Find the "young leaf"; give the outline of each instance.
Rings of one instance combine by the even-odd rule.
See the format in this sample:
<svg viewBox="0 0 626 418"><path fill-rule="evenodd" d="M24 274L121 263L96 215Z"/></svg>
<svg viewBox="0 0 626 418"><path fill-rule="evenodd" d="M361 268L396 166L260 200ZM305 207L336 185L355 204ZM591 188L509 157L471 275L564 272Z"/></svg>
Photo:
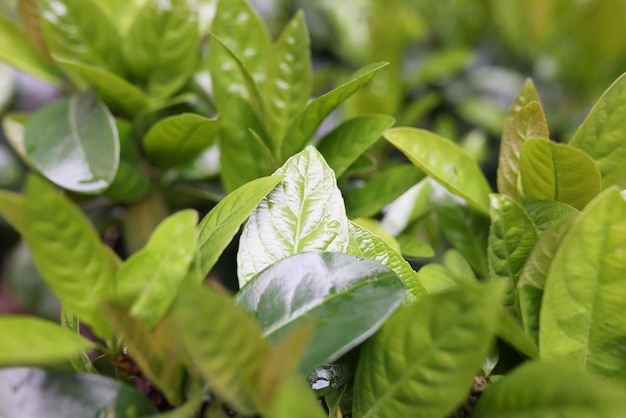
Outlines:
<svg viewBox="0 0 626 418"><path fill-rule="evenodd" d="M24 134L25 147L27 155L41 173L55 183L69 190L86 193L94 193L102 191L110 185L118 169L120 148L118 134L113 117L107 108L92 93L83 93L58 100L38 110L27 122Z"/></svg>
<svg viewBox="0 0 626 418"><path fill-rule="evenodd" d="M254 180L232 192L224 198L205 216L197 227L198 255L200 259L200 266L201 276L204 277L208 274L223 251L239 229L241 225L259 203L283 178L282 176L272 176Z"/></svg>
<svg viewBox="0 0 626 418"><path fill-rule="evenodd" d="M25 237L42 276L58 298L72 310L84 322L92 327L97 336L105 338L109 337L112 331L106 317L97 307L100 299L111 292L114 283L110 256L103 246L94 228L78 207L60 195L54 187L40 177L30 176L26 184L26 212Z"/></svg>
<svg viewBox="0 0 626 418"><path fill-rule="evenodd" d="M26 228L25 209L25 200L23 196L6 190L0 190L0 215L2 215L16 231L23 235Z"/></svg>
<svg viewBox="0 0 626 418"><path fill-rule="evenodd" d="M549 133L546 119L540 103L536 102L531 102L509 116L505 120L501 139L497 173L497 178L498 192L518 199L517 181L519 170L519 163L520 149L522 145L527 139L534 138L549 138Z"/></svg>
<svg viewBox="0 0 626 418"><path fill-rule="evenodd" d="M521 190L521 198L526 201L547 200L554 200L566 203L580 210L601 191L601 177L597 167L593 160L584 152L570 146L562 144L556 144L546 140L536 138L528 140L522 145L519 164L519 170Z"/></svg>
<svg viewBox="0 0 626 418"><path fill-rule="evenodd" d="M472 206L484 214L488 214L490 187L479 166L467 153L454 143L442 137L427 131L413 128L393 128L386 131L385 138L401 151L419 168L453 193L463 198Z"/></svg>
<svg viewBox="0 0 626 418"><path fill-rule="evenodd" d="M626 324L623 320L623 313L626 309L626 259L623 255L623 244L626 231L626 201L618 189L610 188L592 201L575 221L563 239L550 268L546 281L541 311L539 340L542 358L550 359L558 358L590 370L606 378L619 382L623 387L626 383L626 358L623 354L622 340L626 332Z"/></svg>
<svg viewBox="0 0 626 418"><path fill-rule="evenodd" d="M256 276L241 289L236 297L236 302L255 316L270 341L277 341L290 330L310 321L316 327L312 339L300 363L300 371L307 374L324 363L335 360L373 334L395 310L405 297L405 286L395 273L377 262L356 257L348 254L310 252L303 254L297 254L275 263ZM332 315L332 321L327 320Z"/></svg>
<svg viewBox="0 0 626 418"><path fill-rule="evenodd" d="M626 145L622 139L626 131L623 124L623 115L626 108L626 73L617 79L604 93L591 110L572 138L569 144L586 152L596 163L602 178L602 190L612 185L617 185L622 188L626 188L626 171L623 162L626 157Z"/></svg>
<svg viewBox="0 0 626 418"><path fill-rule="evenodd" d="M178 322L183 344L192 362L216 394L239 413L249 415L259 411L260 406L258 396L255 390L257 380L270 349L257 324L245 311L234 305L230 298L206 287L199 288L183 288L179 294L175 308L175 314ZM200 318L210 318L210 320L197 320Z"/></svg>
<svg viewBox="0 0 626 418"><path fill-rule="evenodd" d="M162 119L154 125L143 138L143 148L151 161L161 168L168 168L180 165L190 161L215 142L219 129L219 123L217 118L211 119L199 115L188 113L183 113Z"/></svg>
<svg viewBox="0 0 626 418"><path fill-rule="evenodd" d="M495 317L499 304L500 286L491 285L482 286L466 286L426 297L403 307L385 323L379 332L362 347L355 379L353 414L360 417L430 417L446 416L466 397L473 378L489 348L495 325Z"/></svg>
<svg viewBox="0 0 626 418"><path fill-rule="evenodd" d="M549 418L563 417L594 418L598 417L615 418L622 417L626 406L626 399L623 392L588 373L559 364L533 361L524 364L485 390L482 394L472 414L476 418L509 418L526 417Z"/></svg>
<svg viewBox="0 0 626 418"><path fill-rule="evenodd" d="M348 81L331 91L308 103L304 110L293 120L286 132L280 144L278 157L279 161L283 160L299 151L307 142L322 122L330 113L351 96L373 77L375 73L387 65L386 63L374 63L360 69L352 75Z"/></svg>
<svg viewBox="0 0 626 418"><path fill-rule="evenodd" d="M147 0L144 6L136 15L128 31L127 39L123 44L123 49L126 60L134 76L140 80L151 98L158 99L166 99L178 91L190 77L194 70L199 42L199 30L196 13L192 8L188 0Z"/></svg>
<svg viewBox="0 0 626 418"><path fill-rule="evenodd" d="M524 207L536 226L538 230L542 232L547 230L553 223L562 219L570 219L574 218L580 214L580 211L565 203L549 200L544 200L525 203Z"/></svg>
<svg viewBox="0 0 626 418"><path fill-rule="evenodd" d="M3 337L3 343L0 347L0 367L35 365L54 365L60 363L67 362L70 357L78 354L85 350L94 346L91 342L63 328L59 325L50 321L35 317L23 316L11 316L5 315L0 317L0 327Z"/></svg>
<svg viewBox="0 0 626 418"><path fill-rule="evenodd" d="M181 283L186 275L196 250L196 240L195 227L197 223L197 213L193 210L185 210L166 218L153 232L146 246L141 250L133 254L122 266L116 275L116 293L124 300L130 296L130 312L132 316L141 320L149 327L155 326L167 311L175 298Z"/></svg>
<svg viewBox="0 0 626 418"><path fill-rule="evenodd" d="M316 149L310 146L290 159L274 174L286 176L282 182L264 198L252 213L243 230L237 259L240 288L255 275L275 262L293 254L309 251L327 251L344 252L348 245L348 224L341 194L336 184L334 173Z"/></svg>
<svg viewBox="0 0 626 418"><path fill-rule="evenodd" d="M381 137L384 131L393 125L394 121L392 117L384 115L366 115L347 120L321 139L317 146L318 150L324 157L329 165L335 172L337 178L341 177L352 164L371 146Z"/></svg>

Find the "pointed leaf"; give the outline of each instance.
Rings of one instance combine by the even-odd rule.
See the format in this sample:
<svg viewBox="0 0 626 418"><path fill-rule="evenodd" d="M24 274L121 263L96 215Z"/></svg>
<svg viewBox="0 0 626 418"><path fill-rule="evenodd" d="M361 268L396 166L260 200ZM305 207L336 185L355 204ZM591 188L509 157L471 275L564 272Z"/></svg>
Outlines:
<svg viewBox="0 0 626 418"><path fill-rule="evenodd" d="M547 200L555 200L568 204L580 210L601 191L601 177L597 167L593 160L582 151L567 145L554 143L541 139L529 139L521 146L520 163L520 179L522 199L526 201Z"/></svg>
<svg viewBox="0 0 626 418"><path fill-rule="evenodd" d="M38 110L27 122L24 134L25 148L29 158L41 173L55 183L69 190L86 193L103 191L112 181L118 168L120 147L118 134L113 117L107 108L92 93L84 93L58 100Z"/></svg>
<svg viewBox="0 0 626 418"><path fill-rule="evenodd" d="M255 275L272 264L290 255L308 251L327 251L344 252L349 242L347 220L342 198L333 172L316 149L308 146L305 150L289 159L275 174L285 176L281 183L264 198L252 213L242 232L237 260L240 288Z"/></svg>
<svg viewBox="0 0 626 418"><path fill-rule="evenodd" d="M623 255L623 244L626 231L626 201L618 190L611 188L592 201L575 221L563 239L550 268L546 282L541 312L539 337L542 359L558 358L590 370L606 378L619 382L622 387L626 386L626 358L623 354L622 342L626 331L626 324L623 320L623 313L626 309L626 259Z"/></svg>
<svg viewBox="0 0 626 418"><path fill-rule="evenodd" d="M424 417L447 416L466 396L476 372L488 351L495 326L495 316L499 303L499 285L478 286L474 285L428 296L403 307L389 319L379 332L362 347L355 380L353 414L360 417Z"/></svg>
<svg viewBox="0 0 626 418"><path fill-rule="evenodd" d="M19 194L4 190L0 190L0 213L9 223L12 227L23 236L26 229L25 208L26 203L24 197Z"/></svg>
<svg viewBox="0 0 626 418"><path fill-rule="evenodd" d="M478 165L466 152L453 142L427 131L413 128L393 128L386 131L385 138L401 151L419 168L453 193L463 198L476 209L488 215L490 187Z"/></svg>
<svg viewBox="0 0 626 418"><path fill-rule="evenodd" d="M255 180L237 189L226 196L205 216L197 227L198 255L200 259L201 276L206 277L223 251L238 231L241 225L264 197L282 180L283 176L272 176Z"/></svg>
<svg viewBox="0 0 626 418"><path fill-rule="evenodd" d="M356 257L348 254L310 252L295 255L280 261L263 271L239 291L236 298L238 303L255 316L270 341L277 341L290 330L310 320L316 328L311 341L300 364L300 370L308 374L322 364L335 360L373 334L404 300L405 286L395 273L377 262Z"/></svg>
<svg viewBox="0 0 626 418"><path fill-rule="evenodd" d="M577 130L569 144L586 152L595 161L602 176L602 188L605 189L613 184L626 189L626 169L623 162L626 157L626 143L622 140L626 131L623 124L623 116L626 109L626 74L623 74L607 89L591 110L584 121Z"/></svg>
<svg viewBox="0 0 626 418"><path fill-rule="evenodd" d="M540 103L540 99L537 90L531 78L526 79L520 91L511 105L507 112L506 116L507 122L523 109L522 108L532 102Z"/></svg>

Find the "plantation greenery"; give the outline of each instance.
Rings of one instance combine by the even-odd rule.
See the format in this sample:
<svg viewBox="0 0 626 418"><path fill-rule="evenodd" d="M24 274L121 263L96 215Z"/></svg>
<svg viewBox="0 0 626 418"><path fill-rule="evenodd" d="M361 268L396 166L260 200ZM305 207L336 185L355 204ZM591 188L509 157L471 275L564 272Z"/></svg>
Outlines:
<svg viewBox="0 0 626 418"><path fill-rule="evenodd" d="M388 83L398 64L370 63L345 77L330 90L314 98L311 50L303 13L295 13L274 40L264 22L245 0L219 0L209 28L199 13L206 1L18 0L21 27L8 17L0 17L0 60L62 89L59 97L30 113L8 112L2 119L7 140L29 169L22 192L0 190L0 213L25 242L45 284L62 303L59 323L33 314L0 316L0 416L5 417L309 417L606 417L622 417L626 408L626 196L626 127L626 75L607 88L570 139L553 142L537 89L528 78L503 118L495 190L468 146L428 130L399 125L388 114L360 113L319 129L334 111L381 76ZM387 103L398 117L401 99Z"/></svg>

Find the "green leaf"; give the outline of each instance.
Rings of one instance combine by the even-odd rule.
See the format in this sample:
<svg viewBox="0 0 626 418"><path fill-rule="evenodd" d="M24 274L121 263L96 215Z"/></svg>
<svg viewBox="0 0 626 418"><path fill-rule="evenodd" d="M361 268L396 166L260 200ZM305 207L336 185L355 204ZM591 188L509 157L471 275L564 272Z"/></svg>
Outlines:
<svg viewBox="0 0 626 418"><path fill-rule="evenodd" d="M550 418L566 417L589 418L603 417L610 418L622 418L626 404L623 392L590 374L558 364L533 361L525 364L516 369L483 392L472 414L476 418L519 418L523 417Z"/></svg>
<svg viewBox="0 0 626 418"><path fill-rule="evenodd" d="M344 252L348 245L348 224L342 198L333 172L316 149L311 146L289 159L275 174L285 176L281 183L264 198L252 213L242 232L237 260L239 283L241 287L262 270L274 263L290 255L308 251L325 251Z"/></svg>
<svg viewBox="0 0 626 418"><path fill-rule="evenodd" d="M412 128L393 128L386 131L385 138L401 151L419 168L453 193L463 198L472 206L483 213L488 214L490 187L478 165L465 151L453 142L428 131Z"/></svg>
<svg viewBox="0 0 626 418"><path fill-rule="evenodd" d="M604 93L591 110L570 141L570 145L586 152L596 163L602 178L602 190L614 184L626 189L626 169L623 162L626 157L626 145L623 140L624 135L626 132L623 123L623 115L626 109L626 73L617 79Z"/></svg>
<svg viewBox="0 0 626 418"><path fill-rule="evenodd" d="M215 393L235 410L241 414L250 415L259 410L259 400L254 388L270 348L255 320L242 309L235 306L230 298L206 287L199 288L184 288L179 294L175 308L175 312L182 338L183 344L191 360ZM198 320L198 318L210 318L210 320Z"/></svg>
<svg viewBox="0 0 626 418"><path fill-rule="evenodd" d="M136 252L122 265L115 279L116 283L116 292L123 299L130 297L132 301L130 312L132 316L141 320L149 327L155 326L167 311L174 300L181 284L187 273L196 251L196 237L195 228L198 217L197 212L193 210L184 210L170 216L161 222L157 228L153 231L147 244L142 250Z"/></svg>
<svg viewBox="0 0 626 418"><path fill-rule="evenodd" d="M406 301L410 302L422 296L426 291L417 274L406 260L386 242L377 235L351 221L347 224L350 236L350 244L347 250L347 253L373 260L378 262L395 272L403 281L407 287Z"/></svg>
<svg viewBox="0 0 626 418"><path fill-rule="evenodd" d="M29 158L43 175L61 187L74 191L86 193L100 192L110 185L118 169L120 148L118 134L113 117L106 107L92 93L83 93L58 100L38 110L27 122L24 134L25 149Z"/></svg>
<svg viewBox="0 0 626 418"><path fill-rule="evenodd" d="M507 125L515 115L521 112L523 107L531 103L532 102L536 102L540 104L540 99L537 90L531 78L525 80L525 82L520 91L511 105L507 112L506 117L505 125Z"/></svg>
<svg viewBox="0 0 626 418"><path fill-rule="evenodd" d="M626 324L623 320L623 313L626 309L626 259L623 255L623 244L626 231L626 201L617 189L611 188L592 201L574 222L563 239L550 268L546 282L541 312L539 339L542 357L547 359L558 358L593 371L601 376L619 382L622 387L626 386L626 358L623 354L622 340L626 332Z"/></svg>
<svg viewBox="0 0 626 418"><path fill-rule="evenodd" d="M199 115L188 113L182 113L162 119L154 125L143 138L143 149L150 160L161 168L169 168L189 162L207 148L215 142L219 129L219 123L217 118L211 119Z"/></svg>
<svg viewBox="0 0 626 418"><path fill-rule="evenodd" d="M56 189L40 177L30 175L26 184L26 225L24 237L27 241L40 273L57 297L83 321L91 326L98 337L109 338L112 331L107 319L98 308L98 303L101 298L111 292L114 283L110 257L90 222L76 206L58 193Z"/></svg>
<svg viewBox="0 0 626 418"><path fill-rule="evenodd" d="M288 418L292 417L307 418L325 418L324 411L310 388L303 379L294 377L289 380L284 382L278 387L276 396L271 404L264 413L264 416L275 418Z"/></svg>
<svg viewBox="0 0 626 418"><path fill-rule="evenodd" d="M0 213L9 223L12 227L23 236L26 229L25 208L26 203L24 197L19 194L4 190L0 190Z"/></svg>
<svg viewBox="0 0 626 418"><path fill-rule="evenodd" d="M431 245L421 240L414 234L408 232L396 236L395 238L400 246L400 252L404 257L413 258L429 258L434 257L435 253Z"/></svg>
<svg viewBox="0 0 626 418"><path fill-rule="evenodd" d="M321 139L317 146L318 149L324 157L329 165L335 172L337 178L341 177L352 164L357 161L360 156L381 137L384 131L393 125L394 118L384 115L365 115L345 121L332 131Z"/></svg>
<svg viewBox="0 0 626 418"><path fill-rule="evenodd" d="M406 305L390 318L377 334L363 345L355 378L353 414L359 417L446 417L466 396L476 372L488 351L495 326L495 316L498 308L500 286L492 285L482 286L468 286L425 297L414 303Z"/></svg>
<svg viewBox="0 0 626 418"><path fill-rule="evenodd" d="M94 347L91 342L63 328L57 323L35 317L23 316L13 316L5 315L0 318L0 327L3 337L3 343L0 347L0 367L31 365L52 365L65 362L72 356L80 354L83 350Z"/></svg>
<svg viewBox="0 0 626 418"><path fill-rule="evenodd" d="M396 252L400 253L400 246L395 237L385 230L381 223L377 220L372 218L357 218L349 221L353 223L368 230L379 237L384 240L386 244Z"/></svg>
<svg viewBox="0 0 626 418"><path fill-rule="evenodd" d="M266 125L276 145L280 143L287 128L291 122L304 108L310 96L311 84L311 68L310 45L307 29L302 12L298 12L285 27L273 47L269 58L266 78L264 84L264 98L267 112Z"/></svg>
<svg viewBox="0 0 626 418"><path fill-rule="evenodd" d="M76 315L68 309L66 305L61 305L60 323L61 327L77 336L81 336L80 325L80 321ZM70 357L69 361L76 372L98 373L97 372L86 350L82 351Z"/></svg>
<svg viewBox="0 0 626 418"><path fill-rule="evenodd" d="M149 399L136 389L124 383L106 377L93 374L72 373L33 368L9 368L0 370L0 416L7 417L33 418L48 417L117 417L134 418L157 413L156 408Z"/></svg>
<svg viewBox="0 0 626 418"><path fill-rule="evenodd" d="M292 256L273 264L256 276L239 291L236 297L237 303L254 315L270 341L277 341L290 330L310 321L315 327L315 332L300 364L300 371L308 374L324 363L335 360L365 340L375 332L403 301L405 294L405 286L395 273L377 262L346 254L311 252Z"/></svg>
<svg viewBox="0 0 626 418"><path fill-rule="evenodd" d="M19 26L5 16L0 14L0 60L4 61L14 67L18 69L41 79L55 86L60 86L62 81L52 65L31 45L28 39Z"/></svg>
<svg viewBox="0 0 626 418"><path fill-rule="evenodd" d="M531 138L549 138L549 133L546 118L540 103L533 101L523 107L506 118L502 133L498 163L497 176L498 191L516 199L518 198L517 182L519 171L519 166L520 148L525 141Z"/></svg>
<svg viewBox="0 0 626 418"><path fill-rule="evenodd" d="M200 266L201 276L205 277L210 271L221 254L237 232L242 224L265 196L270 193L283 178L282 176L272 176L255 180L230 193L224 198L205 216L197 227L198 255L200 259Z"/></svg>
<svg viewBox="0 0 626 418"><path fill-rule="evenodd" d="M497 336L507 343L507 344L521 353L531 358L535 359L539 357L539 352L535 339L528 335L517 319L510 315L510 314L505 308L501 308L498 312L497 317L497 324L495 332Z"/></svg>
<svg viewBox="0 0 626 418"><path fill-rule="evenodd" d="M296 153L303 147L323 121L330 113L351 96L373 77L375 73L387 65L386 63L374 63L360 69L356 72L342 85L308 103L304 110L295 118L287 130L280 145L279 160L284 159Z"/></svg>
<svg viewBox="0 0 626 418"><path fill-rule="evenodd" d="M410 164L404 164L402 165L396 165L379 172L369 181L362 187L349 190L345 192L344 196L346 208L349 218L353 219L359 217L374 216L385 206L405 192L424 178L424 173L418 168Z"/></svg>
<svg viewBox="0 0 626 418"><path fill-rule="evenodd" d="M199 29L197 19L197 13L193 10L188 0L148 0L136 16L129 29L123 49L126 60L134 76L139 79L150 96L155 99L165 99L177 92L187 81L191 76L195 68L197 52L199 45Z"/></svg>
<svg viewBox="0 0 626 418"><path fill-rule="evenodd" d="M539 231L545 231L555 222L562 219L568 219L575 218L580 212L580 211L565 203L548 200L544 200L542 201L529 202L523 205L528 214L531 218Z"/></svg>
<svg viewBox="0 0 626 418"><path fill-rule="evenodd" d="M391 233L396 236L406 231L408 234L407 228L416 221L426 216L431 210L428 195L430 191L429 185L431 181L427 176L417 184L413 186L385 208L385 212L381 222L385 228Z"/></svg>
<svg viewBox="0 0 626 418"><path fill-rule="evenodd" d="M491 202L490 207L491 223L489 233L488 249L489 275L492 280L500 280L506 282L504 305L512 314L517 315L518 311L516 293L515 289L525 263L537 241L537 232L534 224L523 208L510 196L499 194L491 194L490 198Z"/></svg>
<svg viewBox="0 0 626 418"><path fill-rule="evenodd" d="M123 43L120 33L110 18L103 10L99 2L92 0L39 0L39 12L42 31L51 54L65 59L100 68L122 76L125 72L119 47Z"/></svg>
<svg viewBox="0 0 626 418"><path fill-rule="evenodd" d="M584 152L570 146L550 142L543 139L528 139L521 147L520 162L520 196L525 201L548 200L555 200L568 204L580 210L601 191L601 177L597 167L593 160Z"/></svg>

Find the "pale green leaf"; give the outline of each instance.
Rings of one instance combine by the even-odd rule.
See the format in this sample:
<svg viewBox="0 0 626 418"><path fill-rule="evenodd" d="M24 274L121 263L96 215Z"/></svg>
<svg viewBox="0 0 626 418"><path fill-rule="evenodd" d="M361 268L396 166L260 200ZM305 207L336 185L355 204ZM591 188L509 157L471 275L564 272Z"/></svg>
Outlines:
<svg viewBox="0 0 626 418"><path fill-rule="evenodd" d="M281 384L277 389L277 394L265 411L263 416L270 418L289 418L293 417L304 418L325 418L324 411L305 380L297 377L293 377Z"/></svg>
<svg viewBox="0 0 626 418"><path fill-rule="evenodd" d="M19 194L4 190L0 190L0 215L2 215L16 231L23 235L26 228L25 208L26 204L24 197Z"/></svg>

